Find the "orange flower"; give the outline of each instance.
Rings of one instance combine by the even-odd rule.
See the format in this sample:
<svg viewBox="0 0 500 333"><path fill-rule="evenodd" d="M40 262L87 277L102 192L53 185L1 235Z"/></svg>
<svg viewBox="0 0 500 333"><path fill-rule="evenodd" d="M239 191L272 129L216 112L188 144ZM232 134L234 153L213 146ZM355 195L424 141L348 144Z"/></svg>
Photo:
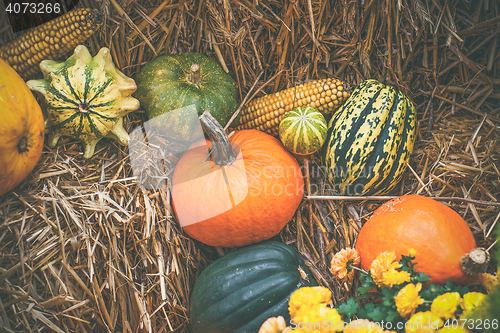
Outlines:
<svg viewBox="0 0 500 333"><path fill-rule="evenodd" d="M343 249L334 255L331 261L331 266L330 270L333 275L339 280L343 281L351 281L354 275L354 271L353 266L359 266L360 262L360 257L357 251L349 247L345 248L347 249Z"/></svg>
<svg viewBox="0 0 500 333"><path fill-rule="evenodd" d="M284 318L285 317L279 316L277 317L273 317L269 318L264 322L260 328L258 333L286 333L291 331L291 328L286 326L286 322Z"/></svg>

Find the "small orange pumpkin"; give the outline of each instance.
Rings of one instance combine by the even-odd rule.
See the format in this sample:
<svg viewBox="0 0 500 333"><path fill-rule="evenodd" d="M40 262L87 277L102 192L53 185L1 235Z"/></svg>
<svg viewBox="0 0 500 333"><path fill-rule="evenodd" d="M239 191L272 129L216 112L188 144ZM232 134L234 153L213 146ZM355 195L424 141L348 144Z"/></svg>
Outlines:
<svg viewBox="0 0 500 333"><path fill-rule="evenodd" d="M0 173L0 195L9 191L23 181L34 168L41 156L44 139L45 123L41 109L30 90L22 79L4 60L0 59Z"/></svg>
<svg viewBox="0 0 500 333"><path fill-rule="evenodd" d="M430 282L444 285L449 277L455 284L467 284L473 281L471 275L475 272L468 272L466 265L461 265L461 261L468 262L467 254L476 248L476 242L470 229L467 224L458 213L442 203L427 197L416 195L407 195L392 200L382 205L375 211L370 219L362 228L357 239L356 248L360 256L363 270L369 269L372 262L380 253L394 251L399 261L402 255L407 255L410 248L416 249L415 269L430 276ZM467 276L464 272L463 269L467 271ZM481 270L477 266L475 270Z"/></svg>
<svg viewBox="0 0 500 333"><path fill-rule="evenodd" d="M277 235L294 214L303 197L303 178L298 163L276 138L257 130L246 130L236 131L229 140L223 129L209 113L205 112L200 118L202 126L213 144L211 158L204 140L193 144L176 165L172 181L172 200L177 217L185 232L191 237L211 246L228 247L239 247L259 242Z"/></svg>

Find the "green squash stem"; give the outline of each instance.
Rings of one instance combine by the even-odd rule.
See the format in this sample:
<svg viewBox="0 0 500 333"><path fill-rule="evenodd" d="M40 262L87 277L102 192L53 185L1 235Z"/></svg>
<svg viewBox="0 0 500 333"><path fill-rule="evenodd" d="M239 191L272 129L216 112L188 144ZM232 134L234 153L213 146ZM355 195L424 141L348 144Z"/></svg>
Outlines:
<svg viewBox="0 0 500 333"><path fill-rule="evenodd" d="M237 154L234 150L223 128L211 114L208 110L205 110L203 114L199 118L203 129L205 133L208 137L211 142L211 148L212 160L216 165L225 166L231 165L237 158Z"/></svg>

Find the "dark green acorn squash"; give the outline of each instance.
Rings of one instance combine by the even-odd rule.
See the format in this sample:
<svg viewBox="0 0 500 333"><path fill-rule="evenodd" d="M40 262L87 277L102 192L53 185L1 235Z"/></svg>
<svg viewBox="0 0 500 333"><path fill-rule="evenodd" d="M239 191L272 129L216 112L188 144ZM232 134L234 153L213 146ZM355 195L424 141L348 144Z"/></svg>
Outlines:
<svg viewBox="0 0 500 333"><path fill-rule="evenodd" d="M187 53L178 55L165 55L158 57L143 67L137 77L138 88L135 95L148 115L149 119L159 117L154 126L159 127L164 135L175 140L192 142L203 134L196 114L190 114L188 106L194 105L199 116L208 109L211 114L224 127L237 109L236 94L236 86L230 75L225 72L215 60L198 53ZM233 123L237 125L237 119Z"/></svg>
<svg viewBox="0 0 500 333"><path fill-rule="evenodd" d="M332 186L335 193L341 195L359 195L382 194L390 192L402 178L412 153L416 135L416 109L413 103L403 94L393 87L385 85L375 80L366 80L358 86L330 120L327 138L322 150L322 155L326 170L328 179Z"/></svg>
<svg viewBox="0 0 500 333"><path fill-rule="evenodd" d="M311 273L298 253L291 247L283 243L275 241L267 241L258 244L238 249L223 256L204 269L196 281L190 300L190 332L195 333L248 333L257 332L264 321L270 317L283 316L289 322L288 302L292 293L300 287L317 285Z"/></svg>

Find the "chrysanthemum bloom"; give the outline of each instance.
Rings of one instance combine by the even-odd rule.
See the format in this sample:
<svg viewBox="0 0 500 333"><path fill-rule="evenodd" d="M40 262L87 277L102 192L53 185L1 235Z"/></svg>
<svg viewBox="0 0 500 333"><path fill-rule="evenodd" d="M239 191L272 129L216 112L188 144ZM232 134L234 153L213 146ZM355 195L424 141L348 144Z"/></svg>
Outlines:
<svg viewBox="0 0 500 333"><path fill-rule="evenodd" d="M373 280L380 288L387 287L389 286L383 283L383 276L385 272L394 271L402 266L397 262L393 262L396 260L396 256L394 252L384 252L379 255L372 263L370 267L370 273Z"/></svg>
<svg viewBox="0 0 500 333"><path fill-rule="evenodd" d="M320 305L324 306L328 305L331 301L331 292L328 288L316 286L317 287L304 287L300 288L293 293L290 298L289 303L289 312L292 319L296 316L297 312L303 307L310 308L314 305L320 304Z"/></svg>
<svg viewBox="0 0 500 333"><path fill-rule="evenodd" d="M291 332L291 328L286 326L286 322L282 316L277 316L279 317L273 317L269 318L264 322L260 328L258 333L286 333Z"/></svg>
<svg viewBox="0 0 500 333"><path fill-rule="evenodd" d="M411 277L409 273L405 271L397 271L393 269L392 269L387 272L383 273L382 278L382 283L389 288L392 288L393 285L397 285L405 282L409 282Z"/></svg>
<svg viewBox="0 0 500 333"><path fill-rule="evenodd" d="M343 249L334 255L331 261L331 266L330 271L335 277L337 279L344 282L352 280L354 275L354 271L353 266L359 266L360 262L360 257L357 251L349 247L345 248L347 249Z"/></svg>
<svg viewBox="0 0 500 333"><path fill-rule="evenodd" d="M446 293L435 298L431 305L431 312L435 315L441 318L447 319L454 318L458 306L462 300L460 294L457 292L453 292L451 293Z"/></svg>
<svg viewBox="0 0 500 333"><path fill-rule="evenodd" d="M291 322L291 326L294 333L297 327L301 332L314 333L320 332L323 333L330 333L341 332L343 329L343 321L340 315L335 308L331 308L322 304L317 304L309 307L301 307L299 311L295 315Z"/></svg>
<svg viewBox="0 0 500 333"><path fill-rule="evenodd" d="M383 327L378 323L372 322L366 319L360 319L349 322L348 325L346 322L344 327L346 327L343 332L344 333L396 333L393 331L383 330Z"/></svg>
<svg viewBox="0 0 500 333"><path fill-rule="evenodd" d="M420 298L418 294L422 287L422 283L414 284L412 283L407 285L399 291L395 298L395 302L397 310L401 317L406 318L413 314L418 306L424 303L424 299Z"/></svg>
<svg viewBox="0 0 500 333"><path fill-rule="evenodd" d="M425 312L419 312L412 315L410 319L405 323L405 333L433 333L443 325L443 321L438 317L429 311Z"/></svg>
<svg viewBox="0 0 500 333"><path fill-rule="evenodd" d="M498 270L496 276L488 273L482 273L477 276L477 278L480 284L482 284L485 289L486 289L487 293L490 293L498 283L500 274Z"/></svg>
<svg viewBox="0 0 500 333"><path fill-rule="evenodd" d="M463 310L462 316L463 316L469 313L483 301L486 295L482 293L476 292L470 292L466 294L465 294L462 301L461 306Z"/></svg>

